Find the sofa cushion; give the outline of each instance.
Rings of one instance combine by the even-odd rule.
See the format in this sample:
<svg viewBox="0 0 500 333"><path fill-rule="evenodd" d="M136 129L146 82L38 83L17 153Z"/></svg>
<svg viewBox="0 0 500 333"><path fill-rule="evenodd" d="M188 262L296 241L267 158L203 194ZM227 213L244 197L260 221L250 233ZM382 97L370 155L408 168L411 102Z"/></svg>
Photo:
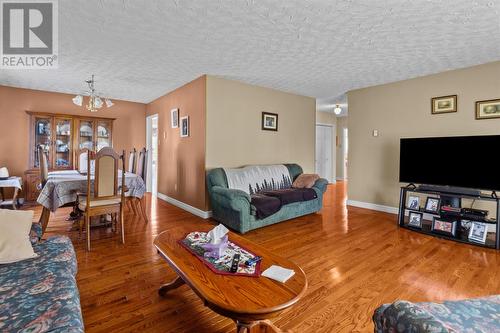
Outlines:
<svg viewBox="0 0 500 333"><path fill-rule="evenodd" d="M253 207L255 207L255 215L258 219L262 219L267 217L277 212L281 209L281 202L279 198L269 196L261 194L252 194L251 197L251 203Z"/></svg>
<svg viewBox="0 0 500 333"><path fill-rule="evenodd" d="M293 188L312 188L317 180L320 178L319 175L315 174L300 174L295 180L292 185Z"/></svg>
<svg viewBox="0 0 500 333"><path fill-rule="evenodd" d="M33 249L30 239L30 234L32 225L33 211L18 211L14 210L0 209L0 264L4 264L11 263L35 257L37 256Z"/></svg>
<svg viewBox="0 0 500 333"><path fill-rule="evenodd" d="M261 193L270 196L275 197L280 199L282 205L286 205L291 203L311 200L317 198L317 193L312 189L297 189L292 188L288 189L277 190L269 191L265 191Z"/></svg>
<svg viewBox="0 0 500 333"><path fill-rule="evenodd" d="M73 247L68 237L58 236L36 244L33 248L39 257L10 264L0 265L0 331L11 332L84 332L83 323L80 306L79 295L75 278L77 268L76 259Z"/></svg>

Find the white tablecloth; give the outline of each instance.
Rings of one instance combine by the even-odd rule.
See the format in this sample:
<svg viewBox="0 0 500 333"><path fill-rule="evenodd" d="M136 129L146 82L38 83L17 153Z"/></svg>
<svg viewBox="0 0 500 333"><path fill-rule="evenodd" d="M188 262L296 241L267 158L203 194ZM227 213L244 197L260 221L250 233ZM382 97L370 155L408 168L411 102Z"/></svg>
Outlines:
<svg viewBox="0 0 500 333"><path fill-rule="evenodd" d="M6 180L0 180L0 187L14 187L20 189L22 189L22 181L21 177L14 177L10 177L10 178Z"/></svg>

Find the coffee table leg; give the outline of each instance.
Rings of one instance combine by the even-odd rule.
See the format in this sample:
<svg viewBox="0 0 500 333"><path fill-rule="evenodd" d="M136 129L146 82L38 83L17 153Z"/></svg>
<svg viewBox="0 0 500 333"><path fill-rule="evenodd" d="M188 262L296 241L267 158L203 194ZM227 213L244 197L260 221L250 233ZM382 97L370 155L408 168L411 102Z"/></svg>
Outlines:
<svg viewBox="0 0 500 333"><path fill-rule="evenodd" d="M158 291L159 295L163 297L165 297L168 291L175 289L185 284L184 280L181 279L183 278L178 277L177 278L172 281L172 282L162 285Z"/></svg>
<svg viewBox="0 0 500 333"><path fill-rule="evenodd" d="M236 321L237 329L237 333L282 333L284 332L274 325L271 321L267 320L260 320L262 321L244 322L240 321Z"/></svg>

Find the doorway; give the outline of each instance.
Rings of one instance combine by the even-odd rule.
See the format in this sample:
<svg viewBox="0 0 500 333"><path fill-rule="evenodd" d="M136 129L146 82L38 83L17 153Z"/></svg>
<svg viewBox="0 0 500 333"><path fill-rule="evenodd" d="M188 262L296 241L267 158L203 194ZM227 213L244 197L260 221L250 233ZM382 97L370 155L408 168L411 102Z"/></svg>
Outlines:
<svg viewBox="0 0 500 333"><path fill-rule="evenodd" d="M333 139L335 136L335 128L333 125L325 124L317 124L316 127L316 172L319 176L328 180L328 182L333 183L334 181L334 176L335 172L334 168L335 162L333 148Z"/></svg>
<svg viewBox="0 0 500 333"><path fill-rule="evenodd" d="M152 193L153 196L157 196L158 191L157 190L158 163L158 114L154 114L146 118L146 148L148 151L147 172L146 187L147 191Z"/></svg>

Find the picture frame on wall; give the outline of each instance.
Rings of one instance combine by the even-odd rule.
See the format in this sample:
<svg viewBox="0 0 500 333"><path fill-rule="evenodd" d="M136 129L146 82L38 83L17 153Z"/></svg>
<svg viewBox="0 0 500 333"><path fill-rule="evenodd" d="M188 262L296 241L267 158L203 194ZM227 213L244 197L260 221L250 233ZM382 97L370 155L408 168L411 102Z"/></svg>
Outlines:
<svg viewBox="0 0 500 333"><path fill-rule="evenodd" d="M422 227L423 214L421 213L411 211L409 214L408 222L408 226L421 229Z"/></svg>
<svg viewBox="0 0 500 333"><path fill-rule="evenodd" d="M457 95L449 95L447 96L443 96L435 97L431 98L431 113L434 114L440 114L457 112Z"/></svg>
<svg viewBox="0 0 500 333"><path fill-rule="evenodd" d="M180 117L180 137L189 137L189 116L183 116L185 117Z"/></svg>
<svg viewBox="0 0 500 333"><path fill-rule="evenodd" d="M483 244L485 244L487 236L487 231L488 229L486 224L484 223L473 221L470 228L468 238L471 241Z"/></svg>
<svg viewBox="0 0 500 333"><path fill-rule="evenodd" d="M178 128L179 126L179 109L177 108L171 110L171 128Z"/></svg>
<svg viewBox="0 0 500 333"><path fill-rule="evenodd" d="M488 100L478 101L476 103L476 113L475 115L477 120L486 119L500 118L500 99L496 99L492 100Z"/></svg>
<svg viewBox="0 0 500 333"><path fill-rule="evenodd" d="M425 211L431 213L435 213L439 212L440 206L440 200L439 198L431 197L427 197L426 203L425 206Z"/></svg>
<svg viewBox="0 0 500 333"><path fill-rule="evenodd" d="M266 112L262 112L262 130L274 131L278 131L278 114Z"/></svg>
<svg viewBox="0 0 500 333"><path fill-rule="evenodd" d="M445 235L451 236L455 236L456 232L457 221L453 221L442 219L438 217L434 217L432 225L432 230L433 232Z"/></svg>

